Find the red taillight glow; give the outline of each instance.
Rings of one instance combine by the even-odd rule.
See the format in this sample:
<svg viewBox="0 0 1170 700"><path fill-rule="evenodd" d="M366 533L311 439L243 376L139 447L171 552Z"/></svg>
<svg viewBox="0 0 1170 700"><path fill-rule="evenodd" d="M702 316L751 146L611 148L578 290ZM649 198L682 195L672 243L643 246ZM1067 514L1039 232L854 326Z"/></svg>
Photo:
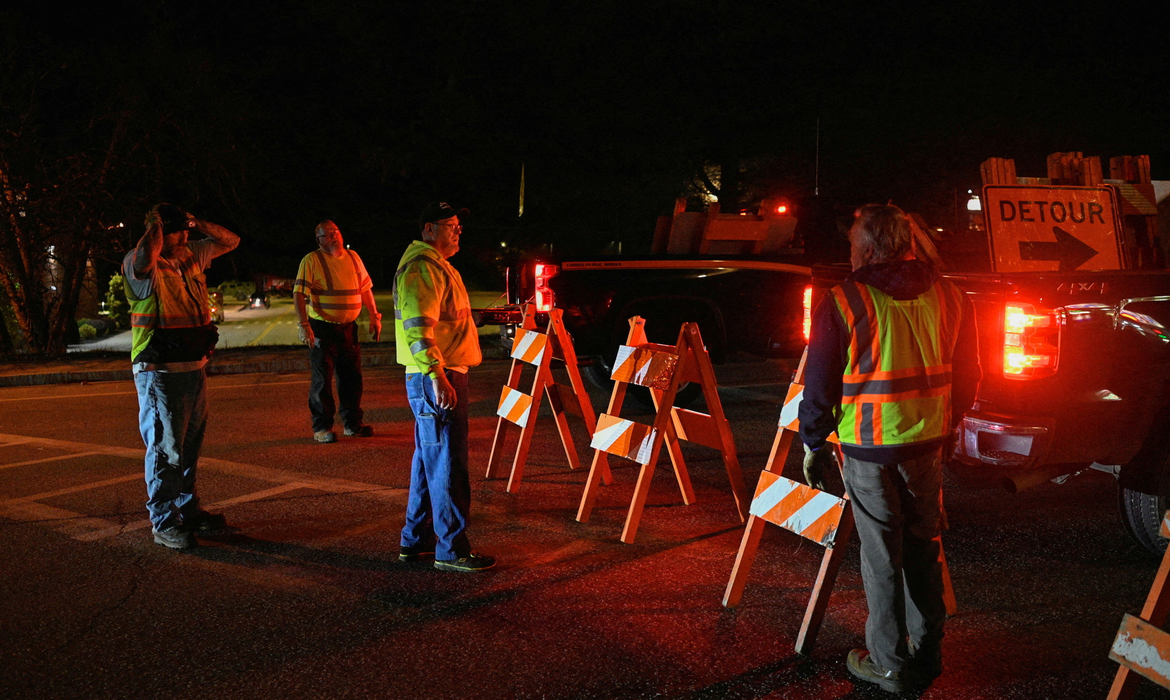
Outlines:
<svg viewBox="0 0 1170 700"><path fill-rule="evenodd" d="M802 332L806 345L810 340L811 331L812 299L812 295L813 289L811 285L805 287L803 294L803 309Z"/></svg>
<svg viewBox="0 0 1170 700"><path fill-rule="evenodd" d="M554 293L547 285L548 280L555 276L559 271L558 266L538 263L533 268L535 285L534 298L538 312L548 312L554 307Z"/></svg>
<svg viewBox="0 0 1170 700"><path fill-rule="evenodd" d="M788 206L785 204L781 204L776 207L776 213L782 215L788 213Z"/></svg>
<svg viewBox="0 0 1170 700"><path fill-rule="evenodd" d="M1003 369L1005 377L1015 379L1031 379L1052 376L1056 371L1059 352L1059 326L1055 315L1052 311L1038 310L1030 304L1009 303L1005 306L1004 319L1004 360Z"/></svg>

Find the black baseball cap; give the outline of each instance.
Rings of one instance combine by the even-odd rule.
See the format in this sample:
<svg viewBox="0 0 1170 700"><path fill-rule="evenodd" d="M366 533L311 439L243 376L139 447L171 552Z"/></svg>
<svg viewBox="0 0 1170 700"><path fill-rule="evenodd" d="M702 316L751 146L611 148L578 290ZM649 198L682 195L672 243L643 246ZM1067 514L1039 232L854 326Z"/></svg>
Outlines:
<svg viewBox="0 0 1170 700"><path fill-rule="evenodd" d="M469 209L465 208L457 210L446 202L435 202L427 205L420 216L419 221L420 229L428 223L431 223L457 216L463 216L469 213Z"/></svg>
<svg viewBox="0 0 1170 700"><path fill-rule="evenodd" d="M194 227L194 222L190 220L186 212L180 208L172 204L166 203L160 203L155 208L156 212L161 220L164 234L171 233L192 228Z"/></svg>

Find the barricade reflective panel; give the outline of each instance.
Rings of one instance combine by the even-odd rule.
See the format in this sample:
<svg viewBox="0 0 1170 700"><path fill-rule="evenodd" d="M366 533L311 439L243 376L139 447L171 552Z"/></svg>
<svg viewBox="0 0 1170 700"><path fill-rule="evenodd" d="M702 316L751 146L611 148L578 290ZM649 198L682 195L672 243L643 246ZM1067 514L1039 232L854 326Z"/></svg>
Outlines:
<svg viewBox="0 0 1170 700"><path fill-rule="evenodd" d="M663 390L667 388L678 361L677 355L645 348L633 347L624 345L619 347L611 377L615 381L630 383L640 386Z"/></svg>
<svg viewBox="0 0 1170 700"><path fill-rule="evenodd" d="M626 458L644 465L649 462L657 432L651 427L628 420L606 414L599 414L597 428L590 445L595 449Z"/></svg>
<svg viewBox="0 0 1170 700"><path fill-rule="evenodd" d="M1170 616L1170 588L1167 584L1170 579L1170 548L1164 555L1149 594L1139 617L1124 613L1121 626L1110 650L1109 657L1120 665L1108 696L1108 700L1120 700L1132 698L1137 688L1138 674L1166 688L1170 688L1170 635L1162 630ZM1170 538L1170 510L1163 517L1160 533L1163 537Z"/></svg>
<svg viewBox="0 0 1170 700"><path fill-rule="evenodd" d="M502 417L512 423L526 428L532 404L532 397L517 390L504 385L501 395L497 415Z"/></svg>
<svg viewBox="0 0 1170 700"><path fill-rule="evenodd" d="M803 398L804 385L793 382L789 386L786 398L780 414L779 428L791 431L795 433L799 433L799 419L798 414L800 402ZM835 432L829 436L828 441L835 444L839 444L840 440Z"/></svg>
<svg viewBox="0 0 1170 700"><path fill-rule="evenodd" d="M539 332L517 328L510 357L534 365L541 365L548 342L548 335Z"/></svg>
<svg viewBox="0 0 1170 700"><path fill-rule="evenodd" d="M761 475L750 510L751 515L756 516L824 546L832 546L846 504L846 500L770 472L764 471Z"/></svg>

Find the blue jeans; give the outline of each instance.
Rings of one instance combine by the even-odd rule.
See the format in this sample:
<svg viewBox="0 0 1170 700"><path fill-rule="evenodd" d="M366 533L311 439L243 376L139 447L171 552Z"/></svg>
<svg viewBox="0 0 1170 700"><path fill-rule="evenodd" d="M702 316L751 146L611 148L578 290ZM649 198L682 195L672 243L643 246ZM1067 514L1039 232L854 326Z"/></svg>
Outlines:
<svg viewBox="0 0 1170 700"><path fill-rule="evenodd" d="M436 543L435 558L442 560L469 556L471 549L466 533L471 500L468 464L468 415L469 399L467 374L447 370L446 375L456 392L456 406L452 409L440 409L436 405L431 379L420 373L407 373L406 378L407 397L415 417L415 445L405 523L399 543L405 547L413 547L434 537Z"/></svg>
<svg viewBox="0 0 1170 700"><path fill-rule="evenodd" d="M145 477L148 495L147 508L154 529L164 529L180 525L182 518L191 518L201 511L199 499L195 492L196 470L207 422L206 378L205 369L187 372L169 372L143 371L134 376L140 408L139 415L140 432L146 447L145 464Z"/></svg>
<svg viewBox="0 0 1170 700"><path fill-rule="evenodd" d="M908 641L924 659L940 651L946 615L940 554L941 448L924 456L889 465L868 462L845 456L843 474L845 486L851 500L861 549L861 570L869 613L866 625L866 646L874 661L886 670L901 671L909 658Z"/></svg>

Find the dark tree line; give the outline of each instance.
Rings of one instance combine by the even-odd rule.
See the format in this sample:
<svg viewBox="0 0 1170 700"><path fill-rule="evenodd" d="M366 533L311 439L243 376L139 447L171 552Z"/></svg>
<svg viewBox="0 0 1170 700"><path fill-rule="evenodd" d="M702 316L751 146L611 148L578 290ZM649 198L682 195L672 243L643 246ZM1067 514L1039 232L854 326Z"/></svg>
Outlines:
<svg viewBox="0 0 1170 700"><path fill-rule="evenodd" d="M558 251L597 250L619 240L626 253L648 248L655 217L670 210L677 196L717 196L724 211L774 195L815 204L814 192L846 209L862 202L890 199L945 226L951 224L959 193L978 185L978 162L992 155L1017 158L1022 172L1041 174L1046 153L1076 149L1100 155L1150 153L1157 177L1170 163L1162 44L1152 23L1134 24L1125 12L1078 0L1052 10L1037 4L995 8L968 1L897 10L875 4L746 0L443 1L123 2L67 9L47 3L0 10L0 166L5 182L0 238L3 290L18 313L26 344L39 352L59 352L79 268L88 255L110 270L141 232L142 211L156 201L172 201L240 233L244 242L212 275L293 274L319 219L333 218L383 286L405 245L416 233L415 216L428 201L443 199L471 208L462 263L476 277L512 251L552 246ZM37 276L48 265L65 275L55 296ZM525 213L519 217L520 169L525 173ZM0 351L11 350L13 339L0 332Z"/></svg>

